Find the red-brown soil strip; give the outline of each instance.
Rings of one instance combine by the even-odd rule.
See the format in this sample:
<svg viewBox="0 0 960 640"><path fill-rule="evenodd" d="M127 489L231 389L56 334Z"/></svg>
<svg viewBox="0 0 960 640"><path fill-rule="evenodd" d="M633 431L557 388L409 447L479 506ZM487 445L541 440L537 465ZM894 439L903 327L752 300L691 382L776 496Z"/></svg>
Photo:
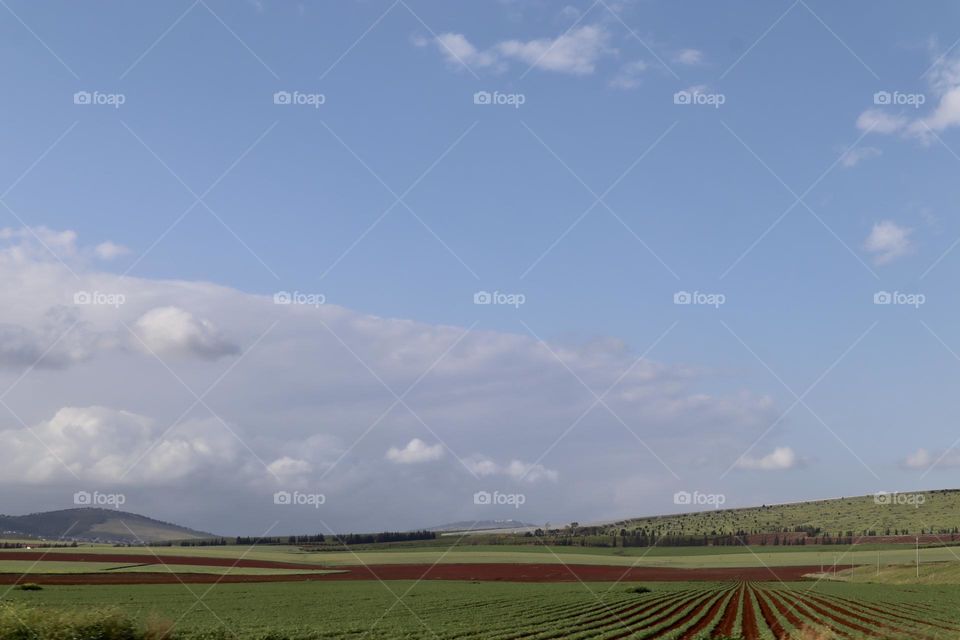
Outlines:
<svg viewBox="0 0 960 640"><path fill-rule="evenodd" d="M736 593L732 596L723 612L722 616L715 629L711 637L728 637L732 636L738 613L742 605L746 586L742 583Z"/></svg>
<svg viewBox="0 0 960 640"><path fill-rule="evenodd" d="M718 616L728 602L735 597L735 592L738 587L733 587L724 592L723 596L717 599L706 613L689 629L680 636L679 640L690 640L697 637L697 635L706 629Z"/></svg>
<svg viewBox="0 0 960 640"><path fill-rule="evenodd" d="M759 628L753 604L754 599L752 586L748 586L744 593L743 604L742 627L742 633L745 640L761 640Z"/></svg>

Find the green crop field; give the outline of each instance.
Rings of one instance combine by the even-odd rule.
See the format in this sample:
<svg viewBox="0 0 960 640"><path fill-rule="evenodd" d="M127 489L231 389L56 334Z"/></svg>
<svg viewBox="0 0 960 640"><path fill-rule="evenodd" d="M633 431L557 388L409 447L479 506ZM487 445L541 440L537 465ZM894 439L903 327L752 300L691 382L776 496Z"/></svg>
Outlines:
<svg viewBox="0 0 960 640"><path fill-rule="evenodd" d="M183 556L234 558L338 566L365 564L502 563L552 563L695 568L853 564L875 566L879 553L881 565L900 565L913 563L916 551L909 545L832 545L729 547L691 547L599 548L540 546L504 546L482 546L366 551L334 551L318 553L305 552L296 547L284 546L247 547L235 546L213 547L140 547L118 548L106 546L83 546L77 549L43 549L48 558L55 558L58 554L75 552L134 555ZM960 564L960 547L922 547L921 563L943 562Z"/></svg>
<svg viewBox="0 0 960 640"><path fill-rule="evenodd" d="M407 638L464 639L551 638L614 638L628 632L638 637L669 637L699 625L704 634L717 629L726 611L733 611L731 633L736 638L753 617L764 638L774 626L814 628L817 616L826 616L849 637L909 637L926 624L937 624L940 632L960 625L960 588L922 585L907 590L887 585L826 583L748 586L712 583L650 583L650 593L632 593L632 585L599 583L589 584L440 583L428 582L293 583L205 586L162 585L111 587L49 587L37 592L10 591L3 602L52 610L88 610L112 605L141 622L162 618L176 624L175 630L185 638L202 638L218 634L243 640L259 638ZM872 636L856 629L868 629Z"/></svg>

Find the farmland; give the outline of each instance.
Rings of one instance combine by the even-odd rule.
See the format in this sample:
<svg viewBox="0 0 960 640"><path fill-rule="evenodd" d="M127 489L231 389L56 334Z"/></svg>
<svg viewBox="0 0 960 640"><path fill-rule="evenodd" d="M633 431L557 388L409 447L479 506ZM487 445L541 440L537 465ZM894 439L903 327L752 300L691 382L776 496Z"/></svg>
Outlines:
<svg viewBox="0 0 960 640"><path fill-rule="evenodd" d="M742 638L753 640L819 634L823 637L886 638L953 637L960 634L960 561L952 548L924 548L920 581L910 581L912 549L885 544L872 547L676 548L633 550L509 547L421 548L313 553L292 546L115 548L103 545L82 545L77 548L0 551L1 606L14 606L11 615L100 611L129 618L135 625L172 624L172 637L188 639L235 637L239 640L370 637L505 640L563 638ZM28 591L15 588L26 581L40 586ZM879 556L882 567L877 576L875 563ZM828 560L821 575L819 560Z"/></svg>
<svg viewBox="0 0 960 640"><path fill-rule="evenodd" d="M928 586L907 592L889 586L822 583L647 583L648 593L632 593L632 585L620 583L564 584L393 582L364 581L334 584L286 583L187 588L180 585L146 585L134 587L48 587L38 592L10 592L5 601L61 609L113 606L142 621L160 616L174 622L182 637L198 638L221 632L244 638L330 638L366 635L371 638L466 638L503 640L521 638L676 638L721 637L767 638L797 630L833 630L845 637L917 638L960 633L960 596L955 589Z"/></svg>

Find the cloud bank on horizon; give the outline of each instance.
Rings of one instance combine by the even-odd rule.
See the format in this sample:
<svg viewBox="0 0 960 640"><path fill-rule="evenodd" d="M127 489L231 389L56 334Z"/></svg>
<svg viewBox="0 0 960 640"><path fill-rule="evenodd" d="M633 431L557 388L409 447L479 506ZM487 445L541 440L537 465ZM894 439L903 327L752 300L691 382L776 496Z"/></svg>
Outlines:
<svg viewBox="0 0 960 640"><path fill-rule="evenodd" d="M641 358L616 341L545 345L528 336L376 317L333 305L276 304L275 299L202 282L150 280L109 273L72 232L34 231L38 234L9 232L0 254L0 297L19 302L4 326L0 366L13 374L30 367L31 375L17 380L5 401L10 409L0 436L7 444L0 453L0 479L9 486L76 486L135 493L145 508L156 490L197 487L217 502L245 501L253 511L270 512L272 492L283 489L323 490L330 522L372 522L361 515L383 501L374 511L403 510L410 527L438 512L470 513L470 493L487 488L540 493L542 513L592 501L595 481L584 477L584 469L605 468L604 484L617 473L630 480L640 465L652 487L694 458L725 450L732 460L753 434L774 419L772 399L757 393L709 394L695 388L712 375L696 368ZM580 383L609 390L602 409L585 413L591 396ZM58 258L47 252L51 239L57 239ZM609 439L621 443L614 452L605 444Z"/></svg>

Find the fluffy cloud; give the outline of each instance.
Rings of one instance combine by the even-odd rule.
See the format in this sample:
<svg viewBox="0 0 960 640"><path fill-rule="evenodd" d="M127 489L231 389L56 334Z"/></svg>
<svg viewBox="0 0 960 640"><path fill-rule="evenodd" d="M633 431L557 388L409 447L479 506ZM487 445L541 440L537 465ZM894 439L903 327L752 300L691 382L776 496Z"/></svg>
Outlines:
<svg viewBox="0 0 960 640"><path fill-rule="evenodd" d="M464 461L468 468L479 477L500 476L508 477L518 481L523 481L533 483L543 480L555 482L559 479L559 473L540 464L527 463L519 460L513 460L503 466L484 456L474 456Z"/></svg>
<svg viewBox="0 0 960 640"><path fill-rule="evenodd" d="M960 125L960 57L956 56L937 55L933 64L926 75L933 100L929 100L926 93L911 94L906 104L892 104L890 109L897 109L896 113L874 108L865 111L857 118L857 126L862 130L885 134L897 133L929 143L935 135L949 128ZM910 110L922 108L935 101L935 104L924 113L913 117L901 114L904 108Z"/></svg>
<svg viewBox="0 0 960 640"><path fill-rule="evenodd" d="M418 438L413 438L404 448L391 447L386 454L386 459L392 462L400 464L415 464L439 460L444 456L445 451L442 444L429 445Z"/></svg>
<svg viewBox="0 0 960 640"><path fill-rule="evenodd" d="M496 48L503 56L519 60L526 64L542 69L580 75L593 73L597 60L603 55L610 52L608 44L609 35L603 27L596 25L589 25L573 29L554 39L539 39L527 41L513 40L502 42Z"/></svg>
<svg viewBox="0 0 960 640"><path fill-rule="evenodd" d="M480 50L461 33L445 33L436 37L434 44L451 66L466 65L479 68L505 69L509 61L517 61L539 69L577 75L584 75L593 73L600 58L613 52L609 45L610 36L606 29L599 25L585 25L571 30L555 38L543 38L524 41L515 39L500 42L484 50ZM416 39L414 44L425 45L429 41Z"/></svg>
<svg viewBox="0 0 960 640"><path fill-rule="evenodd" d="M793 469L801 465L801 461L791 447L776 447L772 452L764 456L758 457L754 457L746 455L739 459L736 466L741 469L748 470L776 471Z"/></svg>
<svg viewBox="0 0 960 640"><path fill-rule="evenodd" d="M874 224L864 243L864 249L873 255L873 260L876 265L885 265L912 252L914 248L910 238L913 230L899 225L888 219Z"/></svg>
<svg viewBox="0 0 960 640"><path fill-rule="evenodd" d="M167 483L189 476L202 469L218 468L225 471L238 461L239 449L222 427L211 421L190 421L167 433L161 441L161 427L148 417L126 411L97 406L85 407L65 407L56 411L53 417L32 426L0 431L5 446L0 454L0 475L6 483L18 482L39 483L75 478L81 481L123 483Z"/></svg>
<svg viewBox="0 0 960 640"><path fill-rule="evenodd" d="M479 51L464 35L455 33L445 33L436 37L436 45L449 63L453 66L465 64L471 67L484 68L499 65L499 59L495 52L490 51L484 52ZM417 41L421 44L426 44L426 41Z"/></svg>
<svg viewBox="0 0 960 640"><path fill-rule="evenodd" d="M213 359L238 353L239 347L227 340L210 321L198 319L188 311L174 306L169 306L150 310L138 319L135 324L136 332L144 347L150 351L159 355L191 355L207 359Z"/></svg>
<svg viewBox="0 0 960 640"><path fill-rule="evenodd" d="M130 250L126 247L109 241L98 244L94 249L94 252L97 257L103 260L112 260L118 257L129 254Z"/></svg>

